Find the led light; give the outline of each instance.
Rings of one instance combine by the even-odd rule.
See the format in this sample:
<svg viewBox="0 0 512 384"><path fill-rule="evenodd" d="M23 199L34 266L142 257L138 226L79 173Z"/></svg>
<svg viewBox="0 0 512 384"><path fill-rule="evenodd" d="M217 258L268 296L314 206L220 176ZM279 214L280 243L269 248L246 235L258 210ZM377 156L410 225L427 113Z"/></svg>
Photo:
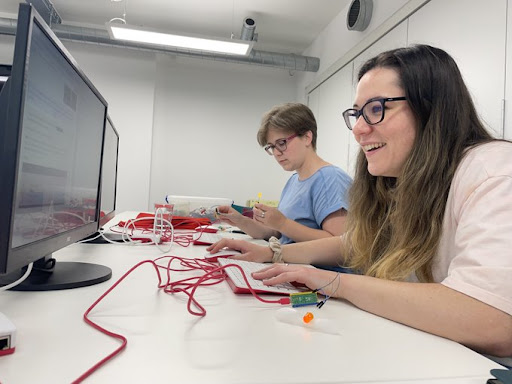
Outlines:
<svg viewBox="0 0 512 384"><path fill-rule="evenodd" d="M107 24L109 32L112 38L122 40L159 45L170 46L180 48L236 55L248 55L252 49L253 41L210 39L201 37L164 33L135 27L122 24Z"/></svg>
<svg viewBox="0 0 512 384"><path fill-rule="evenodd" d="M304 324L305 323L309 323L314 319L314 315L310 312L307 312L303 317Z"/></svg>

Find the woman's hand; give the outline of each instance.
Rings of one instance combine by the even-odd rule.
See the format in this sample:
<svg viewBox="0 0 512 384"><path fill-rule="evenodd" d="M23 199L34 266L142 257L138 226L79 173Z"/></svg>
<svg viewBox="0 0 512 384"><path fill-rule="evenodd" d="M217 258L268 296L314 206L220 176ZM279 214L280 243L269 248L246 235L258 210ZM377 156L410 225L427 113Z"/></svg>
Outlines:
<svg viewBox="0 0 512 384"><path fill-rule="evenodd" d="M232 256L232 258L237 259L248 261L259 262L269 262L272 260L273 252L269 247L259 245L242 240L227 239L223 239L218 242L207 247L207 251L208 251L212 254L216 253L220 250L227 247L241 252L243 254L235 256Z"/></svg>
<svg viewBox="0 0 512 384"><path fill-rule="evenodd" d="M294 282L305 285L311 289L320 289L330 296L339 296L337 291L340 286L339 273L305 266L289 264L276 263L257 272L251 273L254 279L262 280L264 284L269 286L281 284L287 282Z"/></svg>
<svg viewBox="0 0 512 384"><path fill-rule="evenodd" d="M259 203L254 205L253 212L253 220L254 220L270 228L279 232L283 232L281 230L283 226L287 219L277 208L271 207L264 204Z"/></svg>
<svg viewBox="0 0 512 384"><path fill-rule="evenodd" d="M231 225L239 227L243 219L243 215L230 206L218 206L216 210L221 221L224 221Z"/></svg>

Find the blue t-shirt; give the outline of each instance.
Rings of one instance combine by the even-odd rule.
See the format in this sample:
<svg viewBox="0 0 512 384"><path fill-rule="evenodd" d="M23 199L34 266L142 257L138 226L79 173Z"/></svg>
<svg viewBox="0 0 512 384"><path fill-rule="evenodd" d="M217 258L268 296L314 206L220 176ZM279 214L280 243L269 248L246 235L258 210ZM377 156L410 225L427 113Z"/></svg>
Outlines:
<svg viewBox="0 0 512 384"><path fill-rule="evenodd" d="M282 192L278 208L286 217L308 227L315 229L321 229L322 223L326 217L332 213L341 209L348 210L348 190L352 183L352 179L341 168L331 165L321 168L311 176L304 180L299 180L297 172L293 174L286 184ZM282 244L293 243L293 240L282 234L280 241Z"/></svg>

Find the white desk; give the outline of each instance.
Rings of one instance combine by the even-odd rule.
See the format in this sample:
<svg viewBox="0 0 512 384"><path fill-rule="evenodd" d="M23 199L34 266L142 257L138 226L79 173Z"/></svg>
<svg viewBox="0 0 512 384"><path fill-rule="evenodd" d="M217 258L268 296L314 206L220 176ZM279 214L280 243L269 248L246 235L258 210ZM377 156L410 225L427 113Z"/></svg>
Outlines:
<svg viewBox="0 0 512 384"><path fill-rule="evenodd" d="M356 383L485 383L491 369L499 365L456 343L378 317L360 310L345 302L331 299L315 316L337 321L342 335L332 335L284 323L276 319L275 314L282 306L262 303L248 295L234 295L225 282L215 286L199 288L197 297L207 311L206 317L201 318L188 314L185 295L168 295L158 290L155 270L147 263L135 272L112 292L91 314L92 319L109 330L127 336L127 349L88 378L85 383ZM112 280L94 286L70 290L47 292L0 292L0 309L18 328L16 353L0 358L0 384L34 383L69 383L115 349L120 343L84 324L82 317L85 310L125 272L139 261L158 257L162 254L152 246L75 244L53 254L57 260L83 261L103 264L113 268ZM170 254L186 256L201 256L205 247L183 248L175 245Z"/></svg>

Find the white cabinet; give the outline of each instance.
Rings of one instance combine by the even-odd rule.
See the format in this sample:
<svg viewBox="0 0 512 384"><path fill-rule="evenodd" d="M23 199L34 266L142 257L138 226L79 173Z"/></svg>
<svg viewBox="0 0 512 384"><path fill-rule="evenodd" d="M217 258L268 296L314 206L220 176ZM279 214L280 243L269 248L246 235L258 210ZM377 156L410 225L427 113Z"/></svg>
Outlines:
<svg viewBox="0 0 512 384"><path fill-rule="evenodd" d="M495 136L503 137L503 113L502 108L505 97L505 63L507 23L507 0L493 0L489 2L478 0L432 0L408 18L408 44L422 43L432 45L445 50L454 58L472 95L478 112L486 125L494 131Z"/></svg>

